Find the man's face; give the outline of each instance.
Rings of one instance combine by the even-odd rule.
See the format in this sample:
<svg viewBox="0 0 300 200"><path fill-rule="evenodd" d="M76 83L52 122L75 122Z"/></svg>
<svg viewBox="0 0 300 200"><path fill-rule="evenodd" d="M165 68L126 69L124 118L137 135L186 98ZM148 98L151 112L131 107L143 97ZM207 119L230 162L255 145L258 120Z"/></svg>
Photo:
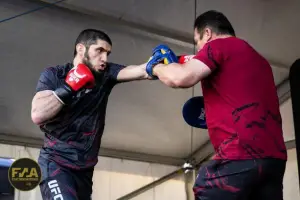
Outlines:
<svg viewBox="0 0 300 200"><path fill-rule="evenodd" d="M200 34L197 29L194 29L194 40L198 51L202 49L204 45L212 39L212 33L210 29L209 28L205 28L203 31L202 36L201 38L201 34Z"/></svg>
<svg viewBox="0 0 300 200"><path fill-rule="evenodd" d="M91 70L95 72L95 73L102 74L106 67L107 66L108 56L110 53L112 48L110 44L105 41L101 40L97 40L97 42L96 44L92 44L88 49L85 49L83 60L83 63L87 65Z"/></svg>

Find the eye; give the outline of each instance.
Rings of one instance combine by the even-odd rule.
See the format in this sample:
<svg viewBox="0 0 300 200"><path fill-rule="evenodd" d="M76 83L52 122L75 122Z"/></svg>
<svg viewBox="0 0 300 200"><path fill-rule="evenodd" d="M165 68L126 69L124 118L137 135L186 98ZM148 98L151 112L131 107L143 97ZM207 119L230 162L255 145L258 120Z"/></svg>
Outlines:
<svg viewBox="0 0 300 200"><path fill-rule="evenodd" d="M101 47L100 47L96 49L96 52L100 54L106 52L108 57L109 54L110 56L111 51L109 51Z"/></svg>

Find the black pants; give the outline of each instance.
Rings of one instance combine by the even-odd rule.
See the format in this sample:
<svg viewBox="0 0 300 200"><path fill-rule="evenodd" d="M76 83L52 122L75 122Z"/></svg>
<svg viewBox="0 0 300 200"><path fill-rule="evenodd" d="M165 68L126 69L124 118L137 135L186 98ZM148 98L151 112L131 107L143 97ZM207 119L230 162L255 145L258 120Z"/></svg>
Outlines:
<svg viewBox="0 0 300 200"><path fill-rule="evenodd" d="M194 187L195 199L198 200L271 200L283 200L283 179L286 165L286 161L274 159L258 159L256 160L244 160L238 161L212 160L207 164L200 168Z"/></svg>
<svg viewBox="0 0 300 200"><path fill-rule="evenodd" d="M93 169L83 170L79 171L59 166L58 164L52 161L47 160L40 157L38 162L41 168L42 174L42 180L40 184L40 188L43 200L91 200L93 182L92 181L93 173Z"/></svg>

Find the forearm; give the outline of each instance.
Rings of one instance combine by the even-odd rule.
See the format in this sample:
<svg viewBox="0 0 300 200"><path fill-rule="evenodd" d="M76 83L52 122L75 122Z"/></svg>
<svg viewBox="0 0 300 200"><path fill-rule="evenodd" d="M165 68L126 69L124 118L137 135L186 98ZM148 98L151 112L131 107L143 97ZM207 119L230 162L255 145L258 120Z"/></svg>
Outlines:
<svg viewBox="0 0 300 200"><path fill-rule="evenodd" d="M49 120L56 116L59 111L63 108L63 104L54 96L53 92L49 90L46 90L41 92L37 93L33 99L32 104L31 115L32 121L36 124L41 124L48 120Z"/></svg>
<svg viewBox="0 0 300 200"><path fill-rule="evenodd" d="M143 80L147 79L148 77L148 75L145 70L145 64L141 64L143 65L130 65L120 71L117 77L117 80L120 81L124 82L126 81Z"/></svg>
<svg viewBox="0 0 300 200"><path fill-rule="evenodd" d="M196 59L193 59L183 64L173 63L168 65L164 65L160 64L154 67L153 70L153 74L159 77L159 78L162 82L170 87L175 88L188 88L192 87L200 81L207 77L212 72L210 68L202 62Z"/></svg>
<svg viewBox="0 0 300 200"><path fill-rule="evenodd" d="M171 64L170 64L166 67L165 65L161 64L158 65L153 68L153 74L159 78L160 80L161 81L168 86L174 88L179 88L180 82L182 81L182 77L185 72L184 71L180 65L181 64L173 63Z"/></svg>
<svg viewBox="0 0 300 200"><path fill-rule="evenodd" d="M147 74L145 73L145 69L141 66L143 65L131 65L126 68L130 71L132 77L136 80L142 80L147 78Z"/></svg>

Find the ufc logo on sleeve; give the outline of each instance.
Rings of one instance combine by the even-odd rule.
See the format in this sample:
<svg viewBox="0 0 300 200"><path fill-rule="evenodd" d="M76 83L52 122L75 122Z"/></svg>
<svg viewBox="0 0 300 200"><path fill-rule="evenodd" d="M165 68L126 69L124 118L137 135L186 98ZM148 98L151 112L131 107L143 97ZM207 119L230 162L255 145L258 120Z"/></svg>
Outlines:
<svg viewBox="0 0 300 200"><path fill-rule="evenodd" d="M50 180L52 181L48 182L48 185L51 191L51 193L54 193L54 195L53 199L56 200L64 200L63 195L62 197L61 191L58 184L56 180Z"/></svg>

